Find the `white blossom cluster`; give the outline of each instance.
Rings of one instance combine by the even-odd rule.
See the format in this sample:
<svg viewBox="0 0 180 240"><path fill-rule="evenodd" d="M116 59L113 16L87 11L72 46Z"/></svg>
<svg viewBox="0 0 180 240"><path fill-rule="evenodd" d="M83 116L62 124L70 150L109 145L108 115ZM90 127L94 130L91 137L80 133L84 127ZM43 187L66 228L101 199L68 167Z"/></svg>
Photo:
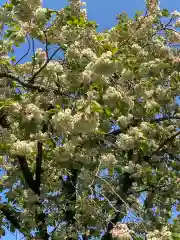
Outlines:
<svg viewBox="0 0 180 240"><path fill-rule="evenodd" d="M89 109L87 109L85 113L79 112L73 115L71 109L65 109L64 111L60 111L55 115L52 117L52 121L54 125L54 128L58 131L66 132L67 131L78 133L86 133L95 131L98 127L99 123L99 117L98 113L94 113Z"/></svg>
<svg viewBox="0 0 180 240"><path fill-rule="evenodd" d="M112 59L111 61L112 53L113 52L108 51L107 52L102 54L101 57L96 60L91 69L96 73L98 74L102 74L106 76L110 76L115 72L116 68L116 64Z"/></svg>
<svg viewBox="0 0 180 240"><path fill-rule="evenodd" d="M132 238L130 234L131 234L131 232L126 224L117 223L113 229L112 229L111 233L114 238L120 240L132 240Z"/></svg>
<svg viewBox="0 0 180 240"><path fill-rule="evenodd" d="M34 142L27 141L22 140L24 141L22 141L18 140L12 144L11 149L11 153L16 156L27 156L34 152L36 147L36 143L33 141Z"/></svg>
<svg viewBox="0 0 180 240"><path fill-rule="evenodd" d="M47 60L47 55L45 51L44 52L41 48L37 48L39 49L36 49L36 59L37 63L42 64Z"/></svg>
<svg viewBox="0 0 180 240"><path fill-rule="evenodd" d="M106 154L103 154L101 157L100 163L101 161L103 165L107 167L109 167L113 166L117 164L117 160L115 156L113 155L115 154L110 153Z"/></svg>
<svg viewBox="0 0 180 240"><path fill-rule="evenodd" d="M165 227L161 230L163 231L154 230L156 231L148 233L147 238L149 240L171 240L172 238L172 233L167 229L169 228Z"/></svg>
<svg viewBox="0 0 180 240"><path fill-rule="evenodd" d="M36 105L32 103L26 104L23 106L17 102L13 104L11 108L13 110L13 114L18 117L22 116L23 118L23 120L30 121L34 121L38 124L40 124L45 118L44 111L41 109Z"/></svg>
<svg viewBox="0 0 180 240"><path fill-rule="evenodd" d="M28 103L25 109L25 116L27 120L32 121L30 120L34 120L38 123L42 122L43 118L44 118L43 113L43 111L38 107L34 104L30 103L29 105Z"/></svg>

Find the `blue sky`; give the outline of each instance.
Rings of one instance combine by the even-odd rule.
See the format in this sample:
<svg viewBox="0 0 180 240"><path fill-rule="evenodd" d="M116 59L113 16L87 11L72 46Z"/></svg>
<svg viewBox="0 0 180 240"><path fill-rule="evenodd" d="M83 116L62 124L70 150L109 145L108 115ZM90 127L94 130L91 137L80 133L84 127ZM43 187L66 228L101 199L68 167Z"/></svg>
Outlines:
<svg viewBox="0 0 180 240"><path fill-rule="evenodd" d="M116 24L116 15L124 11L128 13L128 15L132 17L135 13L136 10L144 10L145 8L145 3L144 5L145 0L87 0L86 3L87 1L88 16L90 20L95 20L99 25L99 30L109 29L110 28L114 25ZM164 8L168 8L170 12L176 9L176 10L180 11L180 4L179 0L161 0L161 7ZM55 9L59 9L67 5L67 1L63 0L44 0L44 7L52 8ZM20 240L21 236L14 237L11 233L7 233L6 237L3 237L3 240ZM26 49L26 47L25 46L20 49L18 49L16 56L21 56ZM7 1L4 0L0 0L0 5L1 5Z"/></svg>

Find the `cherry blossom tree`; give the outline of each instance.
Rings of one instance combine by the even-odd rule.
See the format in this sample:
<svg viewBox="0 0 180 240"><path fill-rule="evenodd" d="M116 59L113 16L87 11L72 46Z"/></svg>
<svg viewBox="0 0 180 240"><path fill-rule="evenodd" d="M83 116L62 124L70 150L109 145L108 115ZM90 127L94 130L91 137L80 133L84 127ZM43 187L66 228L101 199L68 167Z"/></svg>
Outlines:
<svg viewBox="0 0 180 240"><path fill-rule="evenodd" d="M146 1L147 9L145 13L137 12L132 20L124 13L117 15L117 24L109 30L102 32L97 31L97 23L88 20L84 3L79 0L69 0L69 5L61 10L43 9L41 0L11 0L0 8L0 25L1 29L0 50L0 157L1 174L0 187L2 197L0 203L0 234L4 236L4 229L20 231L26 239L60 240L95 239L109 240L114 239L136 239L163 240L180 239L180 219L173 217L173 211L179 211L180 187L180 108L177 100L180 93L180 54L178 46L180 42L180 12L176 11L169 13L167 9L160 9L157 1ZM26 42L27 50L19 60L16 56L16 49L21 47ZM42 48L35 47L37 41L41 42Z"/></svg>

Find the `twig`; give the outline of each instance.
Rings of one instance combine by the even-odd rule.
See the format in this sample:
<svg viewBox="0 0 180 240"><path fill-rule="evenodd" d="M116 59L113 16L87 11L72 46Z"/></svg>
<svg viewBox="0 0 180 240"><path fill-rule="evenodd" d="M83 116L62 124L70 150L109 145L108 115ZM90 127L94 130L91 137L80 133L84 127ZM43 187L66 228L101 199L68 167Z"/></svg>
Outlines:
<svg viewBox="0 0 180 240"><path fill-rule="evenodd" d="M43 31L45 38L45 50L46 48L45 52L46 50L46 55L49 60L48 46L48 42L47 38L46 31Z"/></svg>
<svg viewBox="0 0 180 240"><path fill-rule="evenodd" d="M29 54L31 47L31 46L28 36L26 36L26 37L28 44L28 49L26 53L13 65L15 66L25 57Z"/></svg>
<svg viewBox="0 0 180 240"><path fill-rule="evenodd" d="M163 149L164 146L169 142L173 140L179 135L180 135L180 131L179 131L173 135L169 138L164 141L152 154L153 155L160 151L162 149Z"/></svg>
<svg viewBox="0 0 180 240"><path fill-rule="evenodd" d="M118 198L118 200L119 198L121 202L122 200L122 204L123 202L126 206L127 204L126 203L122 198L121 196L120 198L120 195L116 193L116 192L108 182L104 179L97 175L95 175L95 177L101 180L107 185L108 185L108 186L112 191Z"/></svg>
<svg viewBox="0 0 180 240"><path fill-rule="evenodd" d="M32 72L32 76L34 73L34 69L36 64L36 60L35 49L35 45L33 37L32 39L32 43L33 57L33 63Z"/></svg>
<svg viewBox="0 0 180 240"><path fill-rule="evenodd" d="M59 48L55 50L53 54L52 54L50 58L48 58L46 62L34 73L32 77L29 81L30 83L34 83L35 78L39 75L39 74L48 64L56 54L61 48L62 47L57 47Z"/></svg>

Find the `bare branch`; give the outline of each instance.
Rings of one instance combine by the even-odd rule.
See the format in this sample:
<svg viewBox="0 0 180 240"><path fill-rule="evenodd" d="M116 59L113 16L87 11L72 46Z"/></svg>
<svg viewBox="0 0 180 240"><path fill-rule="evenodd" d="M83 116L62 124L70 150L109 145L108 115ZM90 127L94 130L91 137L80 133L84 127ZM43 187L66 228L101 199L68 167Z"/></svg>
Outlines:
<svg viewBox="0 0 180 240"><path fill-rule="evenodd" d="M28 48L26 53L13 65L15 66L23 59L29 54L31 47L30 41L27 35L26 37L28 44Z"/></svg>
<svg viewBox="0 0 180 240"><path fill-rule="evenodd" d="M49 59L48 46L48 41L46 33L46 31L43 31L45 38L45 47L46 51L45 49L47 57Z"/></svg>

